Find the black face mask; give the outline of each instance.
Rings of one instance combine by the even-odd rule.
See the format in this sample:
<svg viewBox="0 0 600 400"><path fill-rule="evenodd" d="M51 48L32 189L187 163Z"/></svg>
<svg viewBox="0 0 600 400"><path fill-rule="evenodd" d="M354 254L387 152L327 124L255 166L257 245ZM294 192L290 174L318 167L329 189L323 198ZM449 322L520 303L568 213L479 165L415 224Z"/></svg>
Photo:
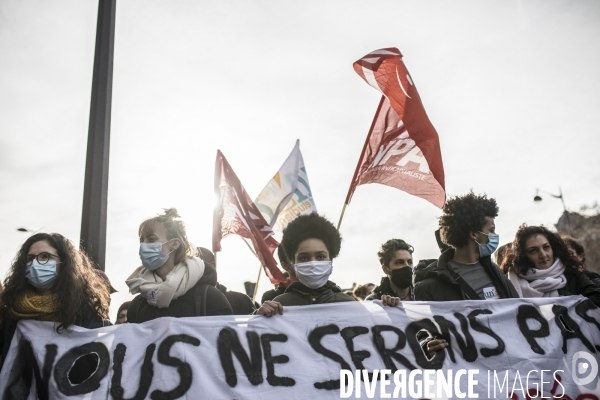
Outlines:
<svg viewBox="0 0 600 400"><path fill-rule="evenodd" d="M390 279L392 283L400 288L404 289L409 287L412 283L412 278L413 276L411 267L404 267L399 269L391 270Z"/></svg>

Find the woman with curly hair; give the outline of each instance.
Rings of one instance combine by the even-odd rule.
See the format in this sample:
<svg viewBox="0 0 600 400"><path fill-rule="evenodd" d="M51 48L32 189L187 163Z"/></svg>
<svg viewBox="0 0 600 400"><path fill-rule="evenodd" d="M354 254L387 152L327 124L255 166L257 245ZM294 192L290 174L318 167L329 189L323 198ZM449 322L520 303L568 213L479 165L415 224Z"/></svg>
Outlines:
<svg viewBox="0 0 600 400"><path fill-rule="evenodd" d="M532 298L566 296L582 294L600 307L600 289L584 274L579 269L579 262L571 254L563 239L557 234L542 226L528 226L524 224L519 227L511 249L504 260L503 269L522 298Z"/></svg>
<svg viewBox="0 0 600 400"><path fill-rule="evenodd" d="M418 265L414 270L414 295L416 300L425 301L486 300L501 298L519 298L518 294L512 284L502 273L497 265L492 262L491 256L498 246L499 237L495 232L494 220L498 214L498 207L495 200L484 195L476 195L472 192L449 199L443 207L443 214L439 221L441 241L450 247L439 256L438 260L429 265Z"/></svg>
<svg viewBox="0 0 600 400"><path fill-rule="evenodd" d="M578 262L579 266L579 270L585 274L593 283L600 287L600 274L593 271L587 269L585 251L584 247L580 240L574 238L568 235L560 235L565 242L570 253Z"/></svg>
<svg viewBox="0 0 600 400"><path fill-rule="evenodd" d="M164 214L145 220L139 227L140 246L139 250L142 266L138 267L126 281L131 294L139 294L132 301L128 309L127 319L128 323L140 323L162 317L184 317L222 315L232 315L232 309L226 298L215 286L217 282L216 270L211 266L204 263L197 253L197 249L188 241L185 226L175 208L165 209Z"/></svg>
<svg viewBox="0 0 600 400"><path fill-rule="evenodd" d="M339 232L331 222L316 213L302 215L293 220L284 230L281 245L292 262L291 266L282 264L288 273L291 283L283 294L276 297L271 301L266 301L256 313L267 316L271 316L278 313L283 315L283 306L290 306L355 301L354 297L346 294L333 282L329 280L332 270L332 260L338 256L340 251L342 238ZM382 298L384 304L397 305L400 299L386 296L390 298Z"/></svg>
<svg viewBox="0 0 600 400"><path fill-rule="evenodd" d="M56 322L59 333L73 325L89 328L96 328L111 324L107 321L110 301L109 289L105 281L96 274L89 258L82 252L76 249L68 239L57 233L38 233L28 238L21 247L12 264L4 283L4 289L0 295L0 348L2 352L2 363L7 353L18 321L25 319Z"/></svg>

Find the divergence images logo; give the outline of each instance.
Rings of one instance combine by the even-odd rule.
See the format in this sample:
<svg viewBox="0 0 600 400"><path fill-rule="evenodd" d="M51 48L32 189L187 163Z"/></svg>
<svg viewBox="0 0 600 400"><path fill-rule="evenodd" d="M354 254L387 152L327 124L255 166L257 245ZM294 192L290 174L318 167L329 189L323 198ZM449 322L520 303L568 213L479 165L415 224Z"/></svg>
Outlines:
<svg viewBox="0 0 600 400"><path fill-rule="evenodd" d="M574 383L581 386L584 386L590 383L596 379L598 375L598 363L594 356L584 351L580 351L575 353L572 359L571 373Z"/></svg>

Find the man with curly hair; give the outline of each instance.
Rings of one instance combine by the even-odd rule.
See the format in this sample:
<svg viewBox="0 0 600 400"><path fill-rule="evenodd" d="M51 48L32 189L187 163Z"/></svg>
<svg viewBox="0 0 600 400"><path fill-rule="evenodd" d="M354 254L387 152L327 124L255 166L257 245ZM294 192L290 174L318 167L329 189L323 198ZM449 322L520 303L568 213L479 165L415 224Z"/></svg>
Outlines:
<svg viewBox="0 0 600 400"><path fill-rule="evenodd" d="M503 298L519 298L518 294L512 284L502 273L497 265L492 262L491 255L498 247L499 237L495 233L494 219L498 214L498 207L495 200L484 195L476 195L472 192L449 199L443 207L443 214L439 221L442 242L451 247L440 255L438 260L427 266L417 266L414 271L414 292L416 300L427 301L484 300Z"/></svg>
<svg viewBox="0 0 600 400"><path fill-rule="evenodd" d="M415 249L411 245L401 239L390 239L381 245L380 251L377 253L382 270L386 276L381 279L380 285L375 288L372 293L366 300L371 300L380 299L384 295L388 295L398 297L403 301L409 301L414 300L412 282L412 275L413 262L412 255Z"/></svg>
<svg viewBox="0 0 600 400"><path fill-rule="evenodd" d="M325 218L315 213L302 215L293 220L284 230L281 244L292 264L281 263L288 273L291 283L283 294L276 297L271 301L265 301L256 314L268 316L283 314L283 306L293 306L355 301L353 297L346 294L333 282L328 279L332 271L332 260L337 257L340 251L342 238L339 232L332 223ZM382 302L387 305L397 305L401 299L383 297Z"/></svg>

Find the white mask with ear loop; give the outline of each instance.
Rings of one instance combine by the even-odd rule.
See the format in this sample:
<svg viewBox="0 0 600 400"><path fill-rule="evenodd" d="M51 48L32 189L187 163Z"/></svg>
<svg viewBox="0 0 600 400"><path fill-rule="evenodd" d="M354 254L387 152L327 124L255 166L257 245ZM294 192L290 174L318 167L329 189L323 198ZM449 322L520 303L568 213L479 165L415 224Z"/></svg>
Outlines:
<svg viewBox="0 0 600 400"><path fill-rule="evenodd" d="M332 272L332 261L312 261L308 262L300 263L293 265L297 277L300 282L311 289L316 289L322 287L327 283L328 279Z"/></svg>

